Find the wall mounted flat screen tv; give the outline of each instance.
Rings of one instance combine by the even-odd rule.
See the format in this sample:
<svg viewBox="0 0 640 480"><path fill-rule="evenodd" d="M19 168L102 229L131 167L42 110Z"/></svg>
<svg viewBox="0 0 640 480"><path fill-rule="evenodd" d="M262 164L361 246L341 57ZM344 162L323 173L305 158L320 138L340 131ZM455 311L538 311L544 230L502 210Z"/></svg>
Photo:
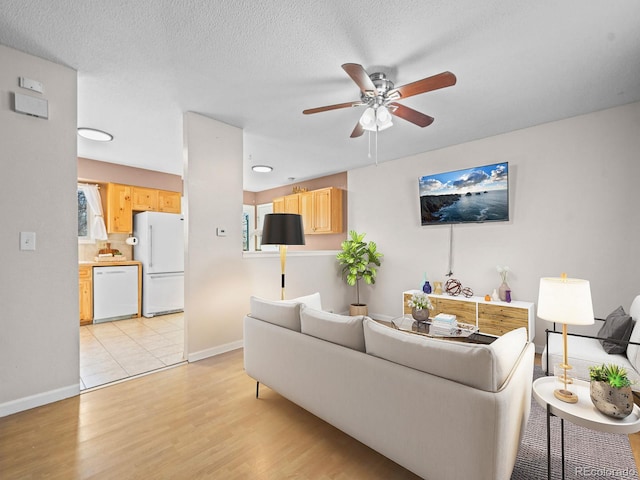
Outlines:
<svg viewBox="0 0 640 480"><path fill-rule="evenodd" d="M484 166L424 176L419 178L419 188L421 219L421 225L437 225L459 223L477 223L509 220L508 161Z"/></svg>

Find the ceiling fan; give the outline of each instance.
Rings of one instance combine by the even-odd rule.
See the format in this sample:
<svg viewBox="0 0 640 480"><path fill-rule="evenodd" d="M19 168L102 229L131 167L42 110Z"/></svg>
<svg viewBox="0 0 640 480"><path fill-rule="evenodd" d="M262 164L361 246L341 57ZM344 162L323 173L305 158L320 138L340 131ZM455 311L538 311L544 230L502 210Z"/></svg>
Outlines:
<svg viewBox="0 0 640 480"><path fill-rule="evenodd" d="M346 63L341 66L361 90L360 100L304 110L302 114L313 114L331 110L353 107L363 106L367 107L350 136L352 138L361 136L365 130L374 131L384 130L392 125L392 115L403 119L421 127L426 127L433 122L434 118L396 102L405 98L454 85L457 79L454 74L448 71L395 88L393 82L386 78L384 73L377 72L369 75L361 65L353 63Z"/></svg>

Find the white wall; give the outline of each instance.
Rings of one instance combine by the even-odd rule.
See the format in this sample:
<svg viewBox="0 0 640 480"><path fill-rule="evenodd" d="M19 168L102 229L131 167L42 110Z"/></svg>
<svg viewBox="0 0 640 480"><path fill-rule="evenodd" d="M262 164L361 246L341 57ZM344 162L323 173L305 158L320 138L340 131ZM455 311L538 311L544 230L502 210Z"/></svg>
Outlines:
<svg viewBox="0 0 640 480"><path fill-rule="evenodd" d="M296 252L288 251L286 262L286 284L285 293L287 300L320 291L323 309L341 313L347 312L349 304L355 302L355 288L347 286L340 276L340 269L336 259L337 251ZM250 286L249 295L255 295L274 300L279 300L281 292L281 271L279 253L257 253L246 255L245 259L248 275L247 281Z"/></svg>
<svg viewBox="0 0 640 480"><path fill-rule="evenodd" d="M0 316L0 416L74 395L79 392L79 353L77 231L76 203L77 154L76 149L76 71L0 45L0 176L2 183L0 190L1 219L0 238ZM13 111L13 95L15 91L49 100L49 120L18 114ZM36 232L36 251L19 251L19 234L22 230ZM40 81L44 86L44 94L32 93L17 86L19 75Z"/></svg>
<svg viewBox="0 0 640 480"><path fill-rule="evenodd" d="M186 236L185 289L185 309L188 359L193 361L242 346L242 319L249 310L249 296L255 295L276 300L280 298L280 260L278 254L250 254L243 258L241 230L242 208L242 130L190 111L184 115L185 173L184 172ZM323 294L324 307L328 309L344 309L350 301L346 297L351 291L345 288L339 276L334 253L311 255L291 251L287 258L287 299L319 291ZM227 232L225 237L216 236L216 227L224 227Z"/></svg>
<svg viewBox="0 0 640 480"><path fill-rule="evenodd" d="M399 315L402 307L401 291L420 287L424 271L431 281L444 280L448 270L449 226L420 226L418 176L499 162L510 162L510 222L454 225L453 274L478 295L489 293L501 283L495 266L508 265L512 271L508 279L514 299L536 302L540 276L557 276L566 271L570 277L590 279L595 315L603 317L620 304L627 310L635 295L640 294L640 203L637 184L640 180L640 102L620 107L534 127L356 170L349 172L349 227L367 234L366 240L374 240L385 256L375 287L364 289L370 312L391 316ZM543 346L546 323L538 319L535 342ZM393 141L391 136L382 134L380 142Z"/></svg>
<svg viewBox="0 0 640 480"><path fill-rule="evenodd" d="M192 112L184 114L183 127L185 154L184 180L186 233L185 290L185 313L187 337L188 360L195 360L240 346L242 335L241 318L247 296L243 273L241 229L242 206L242 130ZM216 236L216 228L226 228L226 236Z"/></svg>

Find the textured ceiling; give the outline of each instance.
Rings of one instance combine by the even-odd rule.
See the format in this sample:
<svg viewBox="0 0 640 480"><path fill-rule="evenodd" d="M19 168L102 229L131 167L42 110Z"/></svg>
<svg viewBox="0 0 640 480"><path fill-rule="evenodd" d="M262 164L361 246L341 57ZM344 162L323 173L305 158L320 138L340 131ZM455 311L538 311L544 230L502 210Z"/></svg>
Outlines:
<svg viewBox="0 0 640 480"><path fill-rule="evenodd" d="M398 86L448 70L459 78L455 86L405 99L402 103L436 118L432 126L422 129L400 119L377 137L380 162L640 100L640 3L636 0L490 1L462 0L453 2L421 0L225 1L198 0L82 1L3 0L0 15L0 43L72 67L78 71L78 124L110 131L116 139L106 145L79 139L79 156L182 175L182 113L190 110L244 129L244 185L247 190L257 191L319 176L371 164L368 133L357 139L348 138L363 110L354 108L302 116L303 109L359 99L359 89L339 66L347 62L362 64L368 72L383 71ZM270 174L251 173L250 164L270 164L276 169Z"/></svg>

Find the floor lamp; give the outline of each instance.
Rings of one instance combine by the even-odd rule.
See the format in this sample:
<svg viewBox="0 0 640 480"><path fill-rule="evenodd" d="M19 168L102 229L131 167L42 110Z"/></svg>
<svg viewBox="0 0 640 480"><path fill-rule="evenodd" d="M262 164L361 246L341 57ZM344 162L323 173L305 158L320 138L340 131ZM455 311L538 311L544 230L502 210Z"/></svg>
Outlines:
<svg viewBox="0 0 640 480"><path fill-rule="evenodd" d="M279 245L281 269L281 299L285 300L285 270L287 245L304 245L305 243L302 216L298 214L278 213L265 215L262 234L262 245Z"/></svg>
<svg viewBox="0 0 640 480"><path fill-rule="evenodd" d="M564 388L554 390L554 397L568 403L574 403L578 402L578 397L574 392L567 390L567 370L573 368L568 364L567 343L567 325L588 325L594 323L594 318L589 281L578 279L567 278L565 273L559 278L541 278L540 282L537 315L541 319L562 324L563 352L563 362L560 366L563 371L563 380Z"/></svg>

